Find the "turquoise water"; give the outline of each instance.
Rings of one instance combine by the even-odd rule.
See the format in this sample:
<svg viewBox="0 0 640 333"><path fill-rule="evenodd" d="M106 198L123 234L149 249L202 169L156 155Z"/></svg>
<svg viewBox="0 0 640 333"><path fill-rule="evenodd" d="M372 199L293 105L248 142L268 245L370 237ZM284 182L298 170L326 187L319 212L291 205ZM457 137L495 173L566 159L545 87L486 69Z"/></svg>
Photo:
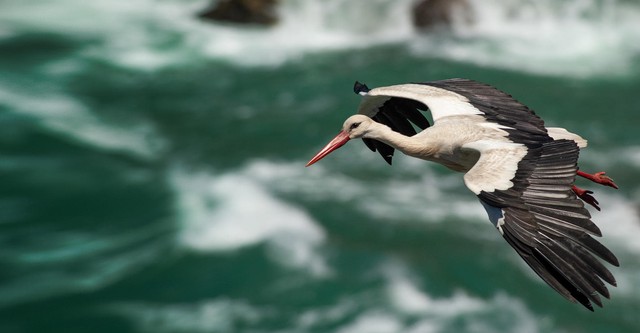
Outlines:
<svg viewBox="0 0 640 333"><path fill-rule="evenodd" d="M637 332L640 307L640 181L636 178L640 165L640 99L640 5L632 1L493 1L471 2L478 16L472 27L456 22L453 31L419 35L407 24L410 1L283 1L281 25L270 29L210 24L192 18L207 1L29 1L13 0L0 3L0 332ZM355 111L360 99L350 90L355 79L374 86L449 78L465 77L493 84L530 106L551 125L565 127L589 139L589 148L581 153L580 167L586 171L606 170L621 187L618 191L580 182L594 191L604 210L590 212L604 234L602 241L618 255L622 267L611 269L619 282L606 306L592 313L563 299L537 278L501 238L459 176L438 166L397 155L391 168L362 144L354 141L309 169L303 166L338 131L344 119Z"/></svg>

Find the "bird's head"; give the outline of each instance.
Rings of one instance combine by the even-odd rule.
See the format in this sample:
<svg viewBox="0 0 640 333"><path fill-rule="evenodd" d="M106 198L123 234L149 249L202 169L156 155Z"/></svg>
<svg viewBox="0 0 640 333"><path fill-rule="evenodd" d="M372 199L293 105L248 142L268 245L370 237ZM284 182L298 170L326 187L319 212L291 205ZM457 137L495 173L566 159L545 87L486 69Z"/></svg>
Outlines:
<svg viewBox="0 0 640 333"><path fill-rule="evenodd" d="M364 115L357 114L350 117L344 122L342 129L336 137L332 140L305 165L310 166L345 144L351 139L363 138L372 130L374 123L372 119Z"/></svg>
<svg viewBox="0 0 640 333"><path fill-rule="evenodd" d="M374 122L372 119L364 115L357 114L350 117L344 122L342 132L347 133L350 139L362 138L372 130L372 126Z"/></svg>

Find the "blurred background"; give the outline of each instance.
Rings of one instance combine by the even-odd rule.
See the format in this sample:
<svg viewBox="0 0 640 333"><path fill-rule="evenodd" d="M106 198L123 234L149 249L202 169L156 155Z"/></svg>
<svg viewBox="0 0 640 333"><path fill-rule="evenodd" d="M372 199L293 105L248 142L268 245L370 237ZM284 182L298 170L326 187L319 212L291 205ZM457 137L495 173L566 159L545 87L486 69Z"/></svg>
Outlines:
<svg viewBox="0 0 640 333"><path fill-rule="evenodd" d="M637 332L640 326L640 207L640 133L640 2L633 0L475 0L445 1L381 0L280 0L252 1L170 0L1 0L0 9L0 332ZM619 191L584 182L601 203L602 212L589 209L605 235L602 241L619 256L621 268L611 268L619 282L606 306L592 313L563 299L532 273L489 223L475 196L465 188L461 177L435 165L396 154L392 168L358 141L350 144L308 169L303 165L338 132L344 119L355 112L360 98L351 91L355 79L374 86L461 77L484 81L506 91L535 110L550 125L565 127L590 140L590 148L582 152L580 164L585 172L606 171L621 186Z"/></svg>

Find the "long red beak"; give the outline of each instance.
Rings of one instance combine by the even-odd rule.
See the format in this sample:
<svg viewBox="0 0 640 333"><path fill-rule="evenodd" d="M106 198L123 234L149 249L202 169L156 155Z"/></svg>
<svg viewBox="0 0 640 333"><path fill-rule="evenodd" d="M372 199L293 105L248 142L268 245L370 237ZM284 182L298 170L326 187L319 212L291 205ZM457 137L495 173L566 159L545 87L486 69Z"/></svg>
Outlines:
<svg viewBox="0 0 640 333"><path fill-rule="evenodd" d="M306 167L310 166L323 158L329 154L333 151L339 148L343 145L350 140L348 133L344 131L340 131L339 134L311 159L306 165Z"/></svg>

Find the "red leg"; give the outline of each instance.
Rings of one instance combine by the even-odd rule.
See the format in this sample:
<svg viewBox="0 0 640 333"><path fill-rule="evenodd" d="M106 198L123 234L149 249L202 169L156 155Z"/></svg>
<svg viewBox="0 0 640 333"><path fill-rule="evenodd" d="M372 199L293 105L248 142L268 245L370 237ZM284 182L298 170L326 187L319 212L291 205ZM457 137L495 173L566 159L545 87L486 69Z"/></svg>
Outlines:
<svg viewBox="0 0 640 333"><path fill-rule="evenodd" d="M593 192L591 191L582 189L574 185L573 184L572 189L577 196L581 199L595 208L599 211L601 210L599 206L599 202L592 196Z"/></svg>
<svg viewBox="0 0 640 333"><path fill-rule="evenodd" d="M589 174L578 170L576 175L583 177L592 181L599 184L612 187L616 189L618 189L618 187L611 178L605 175L605 172L598 172L594 174Z"/></svg>

